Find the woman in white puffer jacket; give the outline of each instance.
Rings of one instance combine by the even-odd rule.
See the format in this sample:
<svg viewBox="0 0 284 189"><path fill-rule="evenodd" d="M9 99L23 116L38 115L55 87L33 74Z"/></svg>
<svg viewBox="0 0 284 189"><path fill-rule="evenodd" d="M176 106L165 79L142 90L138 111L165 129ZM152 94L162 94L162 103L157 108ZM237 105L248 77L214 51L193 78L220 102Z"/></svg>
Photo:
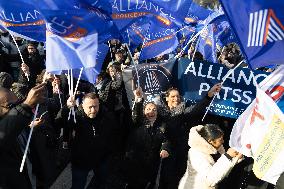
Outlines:
<svg viewBox="0 0 284 189"><path fill-rule="evenodd" d="M188 153L188 161L187 170L179 184L179 189L216 189L218 188L217 184L226 176L242 156L241 154L231 148L225 153L224 148L222 144L224 143L223 136L223 132L217 125L209 124L201 125L194 127L190 130L189 137L189 146L191 147ZM216 161L212 158L217 156L220 152L220 156Z"/></svg>

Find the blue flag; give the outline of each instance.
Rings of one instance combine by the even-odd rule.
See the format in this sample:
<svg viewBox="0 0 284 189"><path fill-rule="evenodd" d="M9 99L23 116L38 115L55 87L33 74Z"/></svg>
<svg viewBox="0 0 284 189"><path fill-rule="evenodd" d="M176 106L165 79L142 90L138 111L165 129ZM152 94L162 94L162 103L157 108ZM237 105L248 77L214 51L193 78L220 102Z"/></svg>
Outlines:
<svg viewBox="0 0 284 189"><path fill-rule="evenodd" d="M203 21L203 25L207 26L206 30L202 33L199 40L198 49L204 56L204 59L208 61L216 63L217 62L218 62L216 54L218 49L220 50L226 45L230 43L238 43L226 17L223 13L224 12L213 12L207 19ZM218 45L219 47L216 46Z"/></svg>
<svg viewBox="0 0 284 189"><path fill-rule="evenodd" d="M112 23L107 21L107 17L97 9L90 7L86 7L85 4L80 4L80 0L72 3L72 1L67 1L64 7L64 0L57 4L54 1L51 5L51 1L41 1L44 3L40 5L40 9L45 18L47 25L46 56L46 67L48 72L65 71L72 68L76 74L76 69L79 70L83 67L85 72L88 70L97 70L94 74L100 71L102 63L97 61L98 53L98 42L99 40L98 35L107 31L110 27ZM90 73L86 74L90 76Z"/></svg>
<svg viewBox="0 0 284 189"><path fill-rule="evenodd" d="M202 7L196 3L194 2L192 2L187 14L187 15L184 21L185 21L186 24L196 25L197 24L201 21L205 20L213 11Z"/></svg>
<svg viewBox="0 0 284 189"><path fill-rule="evenodd" d="M146 35L148 32L150 28L150 24L151 25L148 19L143 18L139 18L136 22L132 23L123 33L122 31L123 41L123 42L129 44L132 50L133 49L143 44L143 43L146 39Z"/></svg>
<svg viewBox="0 0 284 189"><path fill-rule="evenodd" d="M96 60L97 62L96 66L91 68L84 68L81 77L81 79L89 82L94 84L95 82L96 84L96 79L98 75L101 71L102 66L105 58L109 50L109 49L108 45L103 44L99 44L97 52ZM78 78L80 73L80 69L73 69L73 76L76 78ZM63 71L63 73L67 73L67 71Z"/></svg>
<svg viewBox="0 0 284 189"><path fill-rule="evenodd" d="M183 23L183 21L188 11L188 9L191 3L191 0L151 0L147 1L143 0L112 0L112 17L116 24L119 30L123 29L132 23L138 18L148 15L151 15L157 18L161 22L168 25L172 24L172 22L179 24Z"/></svg>
<svg viewBox="0 0 284 189"><path fill-rule="evenodd" d="M211 24L207 26L205 26L206 28L201 34L198 39L197 43L197 51L198 51L202 54L204 59L211 62L216 62L216 53L214 52L215 48L214 49L215 42L214 38L213 25Z"/></svg>
<svg viewBox="0 0 284 189"><path fill-rule="evenodd" d="M176 34L176 32L177 28L173 25L169 26L162 24L154 19L150 19L149 22L149 26L146 32L142 32L147 34L142 38L144 39L142 49L140 56L140 60L143 60L163 55L171 52L175 50L178 45L178 40Z"/></svg>
<svg viewBox="0 0 284 189"><path fill-rule="evenodd" d="M0 17L1 25L5 27L8 30L14 33L19 36L20 36L29 40L41 41L45 41L46 28L44 19L39 11L30 0L9 0L7 1L0 1Z"/></svg>
<svg viewBox="0 0 284 189"><path fill-rule="evenodd" d="M221 2L227 15L229 18L231 25L240 41L243 50L247 58L250 65L253 69L256 68L274 64L284 64L284 56L283 52L284 46L284 16L283 12L284 8L284 1L274 1L252 0L248 3L248 1L244 0L233 0L231 1L221 0Z"/></svg>
<svg viewBox="0 0 284 189"><path fill-rule="evenodd" d="M102 66L107 53L108 53L109 48L107 45L103 44L99 44L98 47L97 51L96 60L97 64L93 67L88 68L84 68L81 77L81 79L87 81L91 83L95 83L96 81L97 76L101 71ZM51 70L47 69L47 72L52 73L58 75L62 74L66 74L68 73L68 69L64 70L59 70L57 71L53 69ZM74 68L73 71L73 77L78 78L79 78L80 70L82 69L78 68Z"/></svg>

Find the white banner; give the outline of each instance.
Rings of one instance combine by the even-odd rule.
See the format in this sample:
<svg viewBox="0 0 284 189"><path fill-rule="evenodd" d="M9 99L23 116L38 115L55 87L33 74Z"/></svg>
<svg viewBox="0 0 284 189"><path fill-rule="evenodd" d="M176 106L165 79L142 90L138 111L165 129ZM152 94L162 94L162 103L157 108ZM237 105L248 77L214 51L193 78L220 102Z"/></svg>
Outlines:
<svg viewBox="0 0 284 189"><path fill-rule="evenodd" d="M254 162L253 171L257 177L263 180L271 183L276 184L278 177L279 179L280 174L284 172L284 161L282 160L284 156L284 116L282 112L276 104L271 97L269 97L262 89L257 89L257 94L256 98L252 103L238 119L235 124L231 134L230 141L230 146L246 156L254 158Z"/></svg>

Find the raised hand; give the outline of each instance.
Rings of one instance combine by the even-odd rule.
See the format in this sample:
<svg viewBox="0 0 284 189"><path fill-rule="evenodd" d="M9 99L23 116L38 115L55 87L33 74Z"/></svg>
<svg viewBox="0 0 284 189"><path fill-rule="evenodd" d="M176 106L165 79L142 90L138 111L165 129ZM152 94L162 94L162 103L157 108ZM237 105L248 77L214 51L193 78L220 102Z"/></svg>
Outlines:
<svg viewBox="0 0 284 189"><path fill-rule="evenodd" d="M70 108L74 107L76 104L75 97L74 96L70 96L67 101L67 107Z"/></svg>
<svg viewBox="0 0 284 189"><path fill-rule="evenodd" d="M29 75L30 71L29 73L29 67L24 63L22 63L21 66L22 71L26 74Z"/></svg>
<svg viewBox="0 0 284 189"><path fill-rule="evenodd" d="M45 83L41 83L43 84L40 84L32 88L29 92L26 99L23 103L24 104L25 104L31 107L32 108L34 108L36 105L37 104L43 103L45 101L46 97L46 87L45 89L46 84Z"/></svg>
<svg viewBox="0 0 284 189"><path fill-rule="evenodd" d="M208 96L210 97L213 97L215 94L216 93L220 92L222 86L221 83L219 83L215 84L208 92Z"/></svg>
<svg viewBox="0 0 284 189"><path fill-rule="evenodd" d="M140 98L144 97L143 96L143 92L141 87L136 88L133 92L135 97L135 99Z"/></svg>

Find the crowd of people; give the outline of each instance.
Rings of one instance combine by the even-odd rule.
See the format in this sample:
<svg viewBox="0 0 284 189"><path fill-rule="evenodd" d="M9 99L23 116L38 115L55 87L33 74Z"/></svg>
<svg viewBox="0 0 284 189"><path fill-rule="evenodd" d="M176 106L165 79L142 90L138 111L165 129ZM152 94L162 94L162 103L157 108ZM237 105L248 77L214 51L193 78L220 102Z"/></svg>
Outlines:
<svg viewBox="0 0 284 189"><path fill-rule="evenodd" d="M45 72L45 52L43 44L35 42L29 42L20 38L16 38L17 47L8 33L1 33L0 76L0 188L11 189L49 188L56 179L58 164L58 148L70 149L71 153L72 189L86 188L88 172L93 171L94 176L87 188L106 189L174 189L252 188L268 189L275 187L270 184L257 179L252 172L252 159L246 158L233 149L227 148L228 138L232 125L227 123L233 120L227 120L213 116L205 122L200 121L215 93L219 92L222 86L219 82L213 86L201 102L189 107L184 103L177 88L169 88L159 104L144 100L143 90L138 87L133 91L134 99L132 108L130 108L122 77L122 72L128 65L139 63L139 49L136 49L132 60L126 47L117 40L110 40L109 44L110 50L105 59L101 72L98 76L95 85L81 80L76 94L69 96L68 80L65 75L53 75ZM229 68L236 66L242 59L238 48L233 44L223 48L218 55L220 63ZM23 172L19 171L31 127L34 128ZM202 60L202 53L195 52L193 44L190 49L180 56L192 57ZM175 57L174 53L147 60L147 62L160 62ZM17 45L22 52L23 62L18 52ZM284 188L280 178L278 189ZM35 111L38 115L33 119Z"/></svg>

